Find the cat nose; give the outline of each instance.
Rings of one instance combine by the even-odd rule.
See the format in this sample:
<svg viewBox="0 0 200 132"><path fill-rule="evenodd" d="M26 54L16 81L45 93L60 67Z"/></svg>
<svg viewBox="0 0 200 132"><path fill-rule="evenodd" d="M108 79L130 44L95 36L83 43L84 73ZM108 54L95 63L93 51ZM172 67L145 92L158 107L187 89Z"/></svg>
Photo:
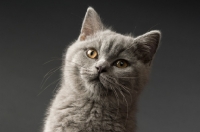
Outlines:
<svg viewBox="0 0 200 132"><path fill-rule="evenodd" d="M98 72L99 73L106 72L105 67L99 66L97 67L96 65L96 68Z"/></svg>
<svg viewBox="0 0 200 132"><path fill-rule="evenodd" d="M99 74L103 72L106 72L106 68L107 68L109 64L106 60L102 59L103 60L99 60L96 65L95 67L97 70Z"/></svg>

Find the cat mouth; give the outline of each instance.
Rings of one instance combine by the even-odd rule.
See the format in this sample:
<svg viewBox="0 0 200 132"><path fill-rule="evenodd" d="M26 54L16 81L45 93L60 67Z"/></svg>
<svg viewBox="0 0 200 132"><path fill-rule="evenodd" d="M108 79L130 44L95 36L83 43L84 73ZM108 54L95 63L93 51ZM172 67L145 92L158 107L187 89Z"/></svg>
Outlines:
<svg viewBox="0 0 200 132"><path fill-rule="evenodd" d="M106 81L104 75L100 74L99 74L92 80L99 83L105 87L105 83Z"/></svg>
<svg viewBox="0 0 200 132"><path fill-rule="evenodd" d="M91 79L92 82L98 82L102 84L103 84L103 79L101 74L98 74L92 78Z"/></svg>
<svg viewBox="0 0 200 132"><path fill-rule="evenodd" d="M97 75L97 76L92 79L92 81L96 81L100 82L100 74Z"/></svg>
<svg viewBox="0 0 200 132"><path fill-rule="evenodd" d="M97 83L105 87L106 83L106 78L105 80L106 76L104 74L106 73L96 73L90 74L87 72L86 72L83 70L81 74L82 74L83 79L85 79L89 82L91 83L95 83L96 84Z"/></svg>

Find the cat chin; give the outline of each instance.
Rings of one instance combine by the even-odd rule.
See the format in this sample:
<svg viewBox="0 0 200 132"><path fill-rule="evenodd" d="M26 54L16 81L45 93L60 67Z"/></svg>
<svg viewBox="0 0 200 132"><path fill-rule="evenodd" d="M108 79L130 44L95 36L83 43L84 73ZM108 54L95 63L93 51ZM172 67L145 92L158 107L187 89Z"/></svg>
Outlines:
<svg viewBox="0 0 200 132"><path fill-rule="evenodd" d="M82 75L82 78L85 83L85 88L91 92L92 93L98 93L99 95L99 92L103 92L108 90L108 88L109 90L108 85L105 81L102 76L104 76L103 74L101 75L97 75L99 74L95 75L91 76L93 77L89 76L88 78L88 75Z"/></svg>
<svg viewBox="0 0 200 132"><path fill-rule="evenodd" d="M98 77L91 79L90 77L90 79L85 82L87 82L89 87L93 87L94 89L98 88L103 87L103 85L101 81L100 80L99 76L96 76Z"/></svg>

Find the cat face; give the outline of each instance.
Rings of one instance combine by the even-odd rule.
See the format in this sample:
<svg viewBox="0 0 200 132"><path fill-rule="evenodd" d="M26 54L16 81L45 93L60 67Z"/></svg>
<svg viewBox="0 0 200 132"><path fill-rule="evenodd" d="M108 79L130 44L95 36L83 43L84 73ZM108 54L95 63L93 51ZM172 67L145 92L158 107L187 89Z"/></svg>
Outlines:
<svg viewBox="0 0 200 132"><path fill-rule="evenodd" d="M126 85L130 82L130 78L135 76L134 73L134 66L136 62L136 58L133 53L128 47L130 47L134 42L133 38L126 36L121 35L110 31L103 31L105 32L100 32L96 34L93 38L88 38L88 40L82 43L82 47L79 52L79 54L76 59L80 59L79 64L83 67L80 67L80 76L83 81L84 81L86 88L87 88L93 92L95 91L99 91L109 89L111 89L115 87L114 85L118 83L118 87L120 87L120 85ZM102 37L97 37L100 36Z"/></svg>
<svg viewBox="0 0 200 132"><path fill-rule="evenodd" d="M152 31L138 37L134 38L131 36L127 36L116 33L108 29L105 29L97 13L90 7L87 12L82 26L81 33L78 40L70 46L66 54L64 72L65 77L68 84L72 83L73 85L76 84L76 90L81 90L85 92L91 93L93 95L101 95L108 94L108 91L118 92L122 93L121 96L126 96L126 94L133 95L137 94L140 90L141 85L144 85L146 82L148 74L151 61L156 51L159 42L160 36L159 31Z"/></svg>

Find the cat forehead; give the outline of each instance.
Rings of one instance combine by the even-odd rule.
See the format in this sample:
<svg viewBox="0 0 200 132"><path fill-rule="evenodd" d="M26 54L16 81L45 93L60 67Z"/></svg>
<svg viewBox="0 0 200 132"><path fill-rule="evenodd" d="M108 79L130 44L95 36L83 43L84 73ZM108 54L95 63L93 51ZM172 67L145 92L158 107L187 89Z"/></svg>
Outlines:
<svg viewBox="0 0 200 132"><path fill-rule="evenodd" d="M93 46L101 48L104 51L113 49L128 48L126 47L132 44L133 44L134 39L132 38L134 37L128 36L127 36L117 33L108 30L108 31L99 32L89 38L88 39L88 45L87 44L85 45L89 46L95 45Z"/></svg>
<svg viewBox="0 0 200 132"><path fill-rule="evenodd" d="M131 39L132 40L134 39L130 36L123 35L119 33L118 33L108 30L100 32L99 32L94 35L94 37L99 37L100 39L100 40L104 41L108 41L123 42L121 41L126 42L128 43Z"/></svg>

